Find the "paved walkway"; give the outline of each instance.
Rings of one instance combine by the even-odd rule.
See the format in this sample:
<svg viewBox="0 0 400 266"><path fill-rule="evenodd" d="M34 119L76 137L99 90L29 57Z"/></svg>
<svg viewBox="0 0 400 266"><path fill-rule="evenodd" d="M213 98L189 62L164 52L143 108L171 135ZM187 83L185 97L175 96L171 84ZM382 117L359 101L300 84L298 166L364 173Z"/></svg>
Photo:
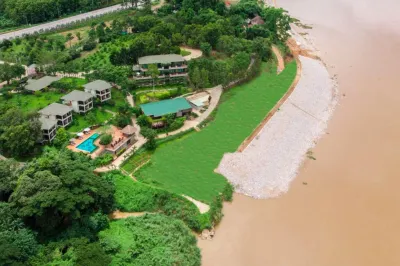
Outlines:
<svg viewBox="0 0 400 266"><path fill-rule="evenodd" d="M134 107L135 105L133 97L129 92L126 98L127 100L127 101L131 107Z"/></svg>
<svg viewBox="0 0 400 266"><path fill-rule="evenodd" d="M220 85L208 90L206 90L210 93L211 99L208 109L198 117L195 119L190 121L186 121L183 127L175 131L158 135L158 138L164 138L168 136L175 135L182 132L196 127L207 118L216 107L218 104L221 95L223 91L222 86Z"/></svg>

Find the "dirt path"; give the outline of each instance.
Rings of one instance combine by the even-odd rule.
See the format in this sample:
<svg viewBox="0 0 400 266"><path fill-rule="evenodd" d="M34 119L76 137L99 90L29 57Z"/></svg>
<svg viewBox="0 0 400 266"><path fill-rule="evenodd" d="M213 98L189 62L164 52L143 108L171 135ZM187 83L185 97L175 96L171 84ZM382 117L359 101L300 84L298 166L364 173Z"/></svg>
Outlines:
<svg viewBox="0 0 400 266"><path fill-rule="evenodd" d="M185 50L191 53L190 55L184 56L184 59L188 61L192 59L198 58L202 56L202 51L198 49L194 49L189 47L183 46L181 47L179 47L183 50Z"/></svg>
<svg viewBox="0 0 400 266"><path fill-rule="evenodd" d="M109 219L113 220L118 219L122 219L130 217L139 217L144 215L148 212L122 212L118 210L116 211L115 211L109 215Z"/></svg>
<svg viewBox="0 0 400 266"><path fill-rule="evenodd" d="M129 106L134 107L135 106L133 97L129 92L126 98L127 100L127 102L131 105Z"/></svg>
<svg viewBox="0 0 400 266"><path fill-rule="evenodd" d="M282 72L284 69L285 68L284 59L280 51L277 46L273 45L272 46L272 50L276 57L278 65L277 66L277 72L278 74Z"/></svg>
<svg viewBox="0 0 400 266"><path fill-rule="evenodd" d="M181 195L184 197L196 205L196 206L199 210L201 214L207 213L210 209L210 206L202 202L196 200L188 196L184 195Z"/></svg>

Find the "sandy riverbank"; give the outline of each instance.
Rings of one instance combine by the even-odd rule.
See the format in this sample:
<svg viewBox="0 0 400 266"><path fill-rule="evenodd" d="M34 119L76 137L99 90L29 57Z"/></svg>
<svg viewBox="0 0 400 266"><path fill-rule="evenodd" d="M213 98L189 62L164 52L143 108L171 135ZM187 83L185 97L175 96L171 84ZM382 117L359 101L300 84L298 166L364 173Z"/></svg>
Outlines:
<svg viewBox="0 0 400 266"><path fill-rule="evenodd" d="M243 151L230 154L225 154L217 170L226 177L235 187L237 192L256 198L268 198L278 196L288 191L290 183L296 176L298 170L306 156L307 152L314 146L318 138L324 133L337 101L336 85L325 67L320 61L300 56L301 68L301 77L296 87L289 97L267 123L261 131Z"/></svg>
<svg viewBox="0 0 400 266"><path fill-rule="evenodd" d="M400 157L400 120L396 117L400 112L400 82L398 78L398 59L400 55L400 32L397 27L400 17L393 15L400 7L400 1L384 0L378 4L371 0L324 0L279 0L278 5L283 6L304 23L312 25L309 35L320 50L320 55L329 67L330 74L337 74L341 99L325 134L313 150L316 160L306 160L287 193L278 198L266 200L257 200L241 195L235 195L233 203L224 205L225 215L212 241L200 241L204 265L301 266L355 266L400 265L400 255L397 250L400 245L400 232L398 228L400 221L400 195L397 190L400 185L398 161Z"/></svg>

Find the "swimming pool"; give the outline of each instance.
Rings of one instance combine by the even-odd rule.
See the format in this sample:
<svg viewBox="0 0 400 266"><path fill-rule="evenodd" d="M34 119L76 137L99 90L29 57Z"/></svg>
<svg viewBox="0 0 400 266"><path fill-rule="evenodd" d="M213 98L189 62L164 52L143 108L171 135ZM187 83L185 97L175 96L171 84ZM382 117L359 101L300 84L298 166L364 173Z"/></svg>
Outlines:
<svg viewBox="0 0 400 266"><path fill-rule="evenodd" d="M96 147L98 146L94 145L94 141L100 136L98 135L100 134L96 133L94 134L83 142L77 146L77 149L87 152L91 153L95 150L98 148Z"/></svg>

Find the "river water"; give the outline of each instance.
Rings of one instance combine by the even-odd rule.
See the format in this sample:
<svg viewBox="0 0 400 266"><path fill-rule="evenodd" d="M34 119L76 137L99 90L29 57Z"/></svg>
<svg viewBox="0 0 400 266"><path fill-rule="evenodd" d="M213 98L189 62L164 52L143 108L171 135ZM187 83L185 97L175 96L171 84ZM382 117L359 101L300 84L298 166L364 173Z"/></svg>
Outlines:
<svg viewBox="0 0 400 266"><path fill-rule="evenodd" d="M338 266L400 265L400 78L400 0L278 0L277 3L303 22L313 25L311 33L331 74L337 74L341 99L333 117L329 124L327 134L322 137L312 152L317 161L309 160L304 163L298 176L292 184L288 193L279 198L268 200L256 200L240 195L235 195L233 203L224 205L224 216L213 241L200 241L204 265Z"/></svg>

